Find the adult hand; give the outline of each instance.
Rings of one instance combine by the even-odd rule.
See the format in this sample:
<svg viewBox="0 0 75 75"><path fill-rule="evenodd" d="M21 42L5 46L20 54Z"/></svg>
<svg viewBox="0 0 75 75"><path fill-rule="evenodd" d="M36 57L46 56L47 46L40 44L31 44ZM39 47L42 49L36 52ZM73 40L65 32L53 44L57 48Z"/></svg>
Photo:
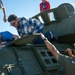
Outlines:
<svg viewBox="0 0 75 75"><path fill-rule="evenodd" d="M45 38L44 34L40 33L40 35L43 41L46 37Z"/></svg>
<svg viewBox="0 0 75 75"><path fill-rule="evenodd" d="M69 56L72 56L70 57L75 58L75 55L73 53L72 55L72 50L69 48L67 48L65 52L68 52Z"/></svg>
<svg viewBox="0 0 75 75"><path fill-rule="evenodd" d="M71 49L69 48L67 48L65 52L72 53Z"/></svg>

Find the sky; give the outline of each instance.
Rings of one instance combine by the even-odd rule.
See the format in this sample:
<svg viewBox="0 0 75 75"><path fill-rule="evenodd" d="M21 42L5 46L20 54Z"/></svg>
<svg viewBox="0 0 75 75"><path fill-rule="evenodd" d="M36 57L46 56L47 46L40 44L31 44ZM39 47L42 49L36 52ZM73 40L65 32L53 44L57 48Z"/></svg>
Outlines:
<svg viewBox="0 0 75 75"><path fill-rule="evenodd" d="M4 5L6 9L6 17L8 18L9 15L14 14L18 16L19 17L23 17L23 16L27 17L31 17L36 15L36 14L40 13L39 6L39 5L41 1L42 0L3 0ZM3 12L4 11L0 10L0 32L5 31L9 31L14 34L17 34L18 36L18 34L15 28L11 26L10 25L8 22L4 22L3 19ZM64 3L69 3L75 7L75 1L73 0L48 0L50 3L51 7L52 8L50 9L55 8Z"/></svg>

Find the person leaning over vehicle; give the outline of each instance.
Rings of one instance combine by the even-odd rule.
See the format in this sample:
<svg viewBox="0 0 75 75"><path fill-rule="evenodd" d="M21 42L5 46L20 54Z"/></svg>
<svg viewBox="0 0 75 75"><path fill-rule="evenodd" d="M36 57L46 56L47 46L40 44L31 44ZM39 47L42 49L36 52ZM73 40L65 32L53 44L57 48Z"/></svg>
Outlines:
<svg viewBox="0 0 75 75"><path fill-rule="evenodd" d="M40 35L46 45L48 49L53 55L65 68L66 74L69 75L75 75L75 57L72 57L61 54L54 45L50 42L48 40L42 33ZM69 49L69 48L68 47L68 49Z"/></svg>
<svg viewBox="0 0 75 75"><path fill-rule="evenodd" d="M43 22L38 21L40 20L30 18L22 17L18 18L15 14L13 14L8 17L8 21L11 25L12 26L16 28L18 33L20 37L22 37L33 34L39 33L43 33L44 26L45 25L41 23ZM48 37L51 41L51 39L56 37L54 35L50 30L47 35L46 33L47 39ZM43 43L41 39L42 38L39 38L36 40L36 44L41 42L42 43ZM38 41L39 41L39 42L38 43Z"/></svg>

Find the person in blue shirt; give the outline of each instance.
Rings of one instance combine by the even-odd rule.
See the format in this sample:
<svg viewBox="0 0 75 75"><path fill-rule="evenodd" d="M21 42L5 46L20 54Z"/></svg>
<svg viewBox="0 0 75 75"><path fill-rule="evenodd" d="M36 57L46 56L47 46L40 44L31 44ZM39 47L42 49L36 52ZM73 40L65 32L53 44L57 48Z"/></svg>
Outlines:
<svg viewBox="0 0 75 75"><path fill-rule="evenodd" d="M18 33L20 36L21 37L22 37L33 34L39 33L43 33L44 26L39 20L30 18L23 17L19 18L14 14L12 14L8 17L8 21L11 25L12 26L16 28ZM52 33L50 32L49 31L50 36L50 38L48 34L48 37L50 39L52 39L54 37ZM35 43L40 43L41 41L42 44L42 39L40 38L36 40L38 41ZM40 42L38 42L39 40ZM47 35L46 34L46 36L47 36Z"/></svg>
<svg viewBox="0 0 75 75"><path fill-rule="evenodd" d="M4 43L2 42L6 43L4 42L10 42L20 37L17 35L15 35L11 33L8 31L2 31L4 32L0 32L0 45Z"/></svg>

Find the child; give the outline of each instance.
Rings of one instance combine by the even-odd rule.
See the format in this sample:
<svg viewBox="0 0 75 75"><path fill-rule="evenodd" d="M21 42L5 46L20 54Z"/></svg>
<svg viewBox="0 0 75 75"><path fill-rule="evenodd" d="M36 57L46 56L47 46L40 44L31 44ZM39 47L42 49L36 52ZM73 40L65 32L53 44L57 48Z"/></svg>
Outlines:
<svg viewBox="0 0 75 75"><path fill-rule="evenodd" d="M42 0L42 2L40 4L40 12L43 12L47 10L50 10L50 3L46 0Z"/></svg>
<svg viewBox="0 0 75 75"><path fill-rule="evenodd" d="M4 47L3 43L9 42L14 40L20 37L18 37L18 36L13 34L8 31L3 31L5 32L0 32L0 47Z"/></svg>

